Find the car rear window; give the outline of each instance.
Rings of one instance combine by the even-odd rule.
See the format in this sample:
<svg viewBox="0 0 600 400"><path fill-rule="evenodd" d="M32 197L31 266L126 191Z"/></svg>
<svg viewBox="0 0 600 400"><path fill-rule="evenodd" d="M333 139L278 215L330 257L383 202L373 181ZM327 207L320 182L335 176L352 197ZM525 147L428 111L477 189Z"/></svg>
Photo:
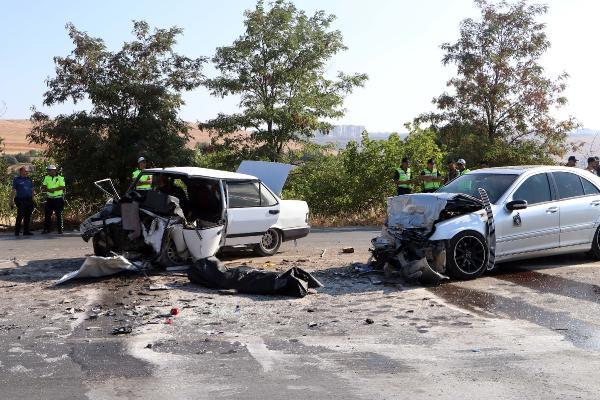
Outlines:
<svg viewBox="0 0 600 400"><path fill-rule="evenodd" d="M574 174L566 172L554 172L553 175L555 179L558 189L560 199L565 199L582 196L584 195L584 189L581 181L579 175Z"/></svg>
<svg viewBox="0 0 600 400"><path fill-rule="evenodd" d="M582 184L583 182L584 191L586 195L590 195L599 194L600 192L600 191L596 186L586 179L585 178L581 178Z"/></svg>
<svg viewBox="0 0 600 400"><path fill-rule="evenodd" d="M468 173L455 179L438 190L437 192L450 193L463 193L475 197L480 198L478 188L483 188L487 192L491 203L496 203L498 200L507 190L511 186L519 175L513 174L473 173L472 173Z"/></svg>

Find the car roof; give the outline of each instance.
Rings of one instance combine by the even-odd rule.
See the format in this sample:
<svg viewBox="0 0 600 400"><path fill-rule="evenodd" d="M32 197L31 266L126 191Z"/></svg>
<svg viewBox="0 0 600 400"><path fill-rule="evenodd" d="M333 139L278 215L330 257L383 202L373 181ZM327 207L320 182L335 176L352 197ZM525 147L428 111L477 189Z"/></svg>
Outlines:
<svg viewBox="0 0 600 400"><path fill-rule="evenodd" d="M512 166L498 167L486 168L474 170L470 172L475 174L480 173L488 173L510 175L510 174L517 175L521 175L528 172L547 172L558 171L573 172L579 170L579 168L560 166L534 165L528 165L526 166Z"/></svg>
<svg viewBox="0 0 600 400"><path fill-rule="evenodd" d="M165 168L152 168L144 170L144 172L155 173L165 173L170 174L185 175L188 177L198 177L229 180L241 180L245 181L250 180L258 180L257 177L250 175L233 172L211 169L195 167L169 167Z"/></svg>

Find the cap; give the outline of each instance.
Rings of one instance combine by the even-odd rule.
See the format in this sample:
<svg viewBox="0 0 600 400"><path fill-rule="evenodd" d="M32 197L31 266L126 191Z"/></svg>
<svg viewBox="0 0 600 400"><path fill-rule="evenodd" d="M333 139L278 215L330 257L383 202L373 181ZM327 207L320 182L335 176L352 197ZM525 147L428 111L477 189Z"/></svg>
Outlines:
<svg viewBox="0 0 600 400"><path fill-rule="evenodd" d="M575 162L580 161L574 156L569 156L568 161L573 161Z"/></svg>
<svg viewBox="0 0 600 400"><path fill-rule="evenodd" d="M456 161L457 164L461 164L466 165L466 161L463 159L461 158Z"/></svg>
<svg viewBox="0 0 600 400"><path fill-rule="evenodd" d="M433 164L435 163L433 158L431 158L427 160L427 164Z"/></svg>
<svg viewBox="0 0 600 400"><path fill-rule="evenodd" d="M588 163L592 163L597 161L596 157L589 157L587 160Z"/></svg>
<svg viewBox="0 0 600 400"><path fill-rule="evenodd" d="M146 160L143 156L142 156L138 158L137 162L139 163Z"/></svg>
<svg viewBox="0 0 600 400"><path fill-rule="evenodd" d="M55 170L57 169L55 165L51 164L49 166L48 164L47 170Z"/></svg>
<svg viewBox="0 0 600 400"><path fill-rule="evenodd" d="M407 157L404 157L404 159L403 157L401 161L402 163L409 162L409 159Z"/></svg>

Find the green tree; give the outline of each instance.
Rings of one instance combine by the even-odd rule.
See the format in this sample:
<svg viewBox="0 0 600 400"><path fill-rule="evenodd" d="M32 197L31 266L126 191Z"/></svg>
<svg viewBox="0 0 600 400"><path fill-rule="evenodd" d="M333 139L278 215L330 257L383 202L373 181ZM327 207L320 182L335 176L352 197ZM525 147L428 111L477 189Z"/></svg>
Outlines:
<svg viewBox="0 0 600 400"><path fill-rule="evenodd" d="M335 17L320 10L310 16L289 2L278 0L266 7L263 1L258 1L256 8L245 12L245 32L232 45L218 48L213 60L221 76L205 81L214 96L239 95L241 112L229 115L219 114L216 118L200 124L200 129L215 130L214 143L224 147L234 148L238 151L251 151L256 158L263 158L275 161L281 159L287 144L301 142L313 136L315 131L327 132L332 126L328 121L344 115L343 101L345 96L358 86L362 86L367 79L365 74L347 74L339 72L336 79L328 79L325 75L326 65L335 54L346 49L343 43L341 32L330 27ZM248 134L238 132L249 129L252 133Z"/></svg>
<svg viewBox="0 0 600 400"><path fill-rule="evenodd" d="M69 182L70 192L83 195L94 193L91 189L94 180L106 177L114 178L121 187L126 185L139 155L149 158L150 165L161 166L191 163L194 153L185 147L188 141L188 125L177 116L182 103L181 92L193 89L200 85L203 79L202 68L205 58L190 59L174 52L175 38L183 32L179 27L152 30L145 21L133 21L134 40L124 43L121 49L115 52L108 50L102 39L92 37L68 24L67 29L75 48L67 57L55 57L55 76L47 81L48 89L44 95L43 104L49 106L70 101L77 103L86 99L91 105L90 111L79 111L69 115L60 115L54 119L34 109L31 118L34 126L28 137L32 142L47 145L49 155L60 164Z"/></svg>
<svg viewBox="0 0 600 400"><path fill-rule="evenodd" d="M563 120L555 118L552 113L568 101L563 94L568 76L565 72L557 77L548 77L540 63L542 57L550 46L545 30L545 25L538 18L547 12L547 6L520 1L513 4L476 0L481 13L480 19L464 19L460 26L460 37L456 43L444 43L441 48L445 51L443 65L455 64L458 73L446 84L453 90L433 99L438 111L418 117L417 122L429 122L439 130L442 141L460 157L484 158L496 163L513 162L547 162L554 156L562 156L566 148L566 138L568 133L578 126L573 117Z"/></svg>

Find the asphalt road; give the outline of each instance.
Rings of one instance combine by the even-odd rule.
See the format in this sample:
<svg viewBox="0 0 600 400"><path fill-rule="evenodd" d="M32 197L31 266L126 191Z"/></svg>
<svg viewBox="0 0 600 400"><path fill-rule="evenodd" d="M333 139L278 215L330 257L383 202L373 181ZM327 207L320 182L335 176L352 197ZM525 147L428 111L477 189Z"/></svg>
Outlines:
<svg viewBox="0 0 600 400"><path fill-rule="evenodd" d="M62 274L77 269L92 248L74 234L15 239L8 235L0 235L0 399L219 399L223 398L352 399L472 399L491 398L514 399L597 399L600 388L600 265L581 254L507 264L497 274L466 282L453 282L430 288L380 282L382 277L357 275L348 265L367 260L369 241L378 231L345 229L313 232L308 238L284 245L279 255L266 259L244 252L226 255L229 265L246 263L264 268L283 270L295 265L312 271L326 286L303 299L240 295L228 296L190 284L183 273L146 276L132 274L51 286ZM113 328L132 326L131 334L112 335ZM167 284L170 290L149 291L151 284ZM179 307L180 314L167 321L170 308ZM341 247L354 246L355 254L341 254Z"/></svg>

